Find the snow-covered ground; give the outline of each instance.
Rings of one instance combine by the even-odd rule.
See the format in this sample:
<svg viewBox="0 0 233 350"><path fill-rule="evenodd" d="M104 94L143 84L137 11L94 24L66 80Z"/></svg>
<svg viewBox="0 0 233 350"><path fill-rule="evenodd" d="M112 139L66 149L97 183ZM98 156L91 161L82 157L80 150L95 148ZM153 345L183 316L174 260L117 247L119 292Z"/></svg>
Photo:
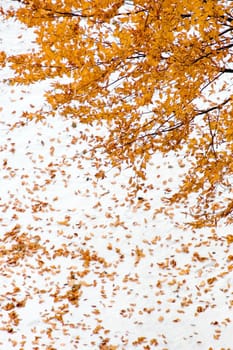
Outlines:
<svg viewBox="0 0 233 350"><path fill-rule="evenodd" d="M230 235L233 227L221 227L215 232L208 229L196 231L182 229L183 208L177 208L173 220L160 216L155 217L154 213L161 203L160 198L168 189L177 187L181 170L172 157L164 158L157 154L148 170L149 181L154 184L133 203L127 196L127 184L130 173L128 169L117 175L114 169L109 168L104 179L95 177L96 170L91 160L84 159L82 152L89 147L81 138L81 132L89 133L84 127L59 117L47 119L41 123L27 122L22 127L20 115L24 111L40 108L43 104L43 93L47 82L28 87L8 85L2 81L11 74L7 68L0 70L0 182L0 223L1 227L0 244L0 349L34 350L113 349L208 350L233 349L233 257ZM29 30L25 31L21 24L11 21L0 23L0 48L10 53L22 52L29 49L33 36Z"/></svg>

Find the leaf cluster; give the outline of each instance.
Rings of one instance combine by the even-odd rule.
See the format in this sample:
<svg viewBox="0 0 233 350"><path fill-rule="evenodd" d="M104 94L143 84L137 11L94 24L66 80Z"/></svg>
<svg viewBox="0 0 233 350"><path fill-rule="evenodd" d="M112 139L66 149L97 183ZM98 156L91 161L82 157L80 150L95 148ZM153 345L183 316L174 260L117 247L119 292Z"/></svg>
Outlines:
<svg viewBox="0 0 233 350"><path fill-rule="evenodd" d="M163 200L169 204L186 203L192 194L196 195L196 204L189 210L196 226L215 225L222 218L227 218L227 222L232 222L233 201L232 197L233 145L231 75L233 71L232 61L233 36L233 20L232 5L230 1L200 0L160 0L155 2L136 0L127 4L120 0L89 1L59 0L21 0L18 10L5 12L4 16L14 17L35 30L38 50L29 54L24 54L7 57L8 62L16 74L10 83L23 84L30 84L47 79L52 79L51 89L46 93L46 98L51 107L51 113L58 112L67 118L75 118L82 123L91 124L96 123L108 128L108 136L96 138L96 147L104 149L113 165L120 167L125 164L133 169L136 178L146 179L147 164L156 152L160 152L164 155L172 151L189 162L190 168L184 178L179 192ZM5 53L0 54L0 62L6 62ZM138 181L131 180L131 185L137 187Z"/></svg>

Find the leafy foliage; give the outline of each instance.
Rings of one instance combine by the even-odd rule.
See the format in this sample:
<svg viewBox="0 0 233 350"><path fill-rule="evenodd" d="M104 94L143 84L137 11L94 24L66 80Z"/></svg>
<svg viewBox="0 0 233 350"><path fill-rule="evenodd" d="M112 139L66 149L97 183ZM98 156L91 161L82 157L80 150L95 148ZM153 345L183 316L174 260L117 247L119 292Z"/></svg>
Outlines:
<svg viewBox="0 0 233 350"><path fill-rule="evenodd" d="M179 192L163 200L170 205L178 203L186 203L192 193L196 195L196 205L189 209L194 221L193 226L215 225L221 218L226 218L227 223L232 222L233 203L232 194L232 180L233 164L232 160L233 144L231 75L233 71L232 38L233 24L232 1L200 0L159 0L155 2L138 0L132 1L112 0L93 1L83 0L21 0L18 10L5 12L4 16L13 16L29 27L35 28L38 50L29 54L11 56L6 59L16 74L10 83L29 84L47 79L53 79L51 90L46 93L47 100L51 106L51 113L57 112L68 118L77 118L80 122L88 124L96 123L107 127L109 132L107 138L103 136L96 139L96 146L104 148L114 166L121 167L123 163L133 168L137 179L146 180L146 167L153 154L158 151L165 154L172 151L190 161L190 169L184 178ZM24 114L29 118L43 118L44 112L40 111L34 115ZM6 60L5 54L1 53L0 63L5 64ZM138 189L138 182L131 178L131 185Z"/></svg>

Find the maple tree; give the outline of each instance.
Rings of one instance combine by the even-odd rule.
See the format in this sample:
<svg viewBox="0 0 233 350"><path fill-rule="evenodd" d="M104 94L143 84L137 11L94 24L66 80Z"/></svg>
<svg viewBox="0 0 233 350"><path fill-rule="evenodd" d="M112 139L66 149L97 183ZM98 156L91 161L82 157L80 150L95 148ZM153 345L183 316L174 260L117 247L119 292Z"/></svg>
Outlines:
<svg viewBox="0 0 233 350"><path fill-rule="evenodd" d="M37 49L32 52L8 57L2 51L0 58L2 65L8 63L14 71L14 77L9 81L13 84L29 84L51 78L51 89L46 92L46 98L51 107L48 112L41 110L36 113L24 113L24 118L41 120L48 113L54 115L58 112L63 116L76 119L83 123L107 126L108 135L95 137L95 148L103 148L114 166L121 168L124 163L133 168L135 176L130 179L130 186L141 189L146 178L147 164L156 151L166 155L171 151L185 159L190 167L184 177L178 192L163 200L170 205L187 202L194 192L197 202L189 209L195 226L214 225L222 218L226 218L227 223L232 222L233 200L231 196L233 164L232 160L233 144L231 76L233 72L233 36L233 14L231 1L201 0L174 0L142 1L102 0L101 2L85 0L21 0L17 10L1 11L4 16L12 16L35 30ZM99 171L99 176L104 178L104 171Z"/></svg>

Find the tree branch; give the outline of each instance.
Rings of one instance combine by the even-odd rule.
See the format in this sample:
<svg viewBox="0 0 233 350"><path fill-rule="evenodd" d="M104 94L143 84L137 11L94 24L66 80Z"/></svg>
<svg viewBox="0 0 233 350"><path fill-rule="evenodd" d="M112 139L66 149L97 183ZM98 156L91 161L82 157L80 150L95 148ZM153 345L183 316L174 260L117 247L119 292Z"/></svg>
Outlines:
<svg viewBox="0 0 233 350"><path fill-rule="evenodd" d="M196 116L206 114L215 110L218 110L223 106L228 103L231 99L229 98L227 99L223 102L220 104L209 108L205 110L201 110L197 111L198 113L197 112Z"/></svg>

